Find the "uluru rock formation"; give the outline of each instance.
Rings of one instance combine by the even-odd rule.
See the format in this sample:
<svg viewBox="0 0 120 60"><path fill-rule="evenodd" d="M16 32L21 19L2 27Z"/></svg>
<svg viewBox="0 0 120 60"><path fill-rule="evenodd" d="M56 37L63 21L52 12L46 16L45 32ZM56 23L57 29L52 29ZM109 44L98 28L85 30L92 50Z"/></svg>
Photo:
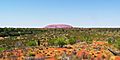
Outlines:
<svg viewBox="0 0 120 60"><path fill-rule="evenodd" d="M45 26L45 28L74 28L70 25L62 24L53 24Z"/></svg>

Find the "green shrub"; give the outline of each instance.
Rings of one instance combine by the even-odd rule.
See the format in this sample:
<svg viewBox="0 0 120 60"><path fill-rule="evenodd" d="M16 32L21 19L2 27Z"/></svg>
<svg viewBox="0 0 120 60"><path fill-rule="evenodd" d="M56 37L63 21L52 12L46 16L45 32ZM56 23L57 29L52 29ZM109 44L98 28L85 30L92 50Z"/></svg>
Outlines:
<svg viewBox="0 0 120 60"><path fill-rule="evenodd" d="M67 40L66 42L65 38L61 37L57 38L56 38L48 41L48 42L50 45L54 45L57 46L62 47L67 44Z"/></svg>
<svg viewBox="0 0 120 60"><path fill-rule="evenodd" d="M55 39L51 39L53 40L48 40L49 45L55 45Z"/></svg>
<svg viewBox="0 0 120 60"><path fill-rule="evenodd" d="M115 44L115 48L116 46L119 50L120 48L120 40L116 40Z"/></svg>
<svg viewBox="0 0 120 60"><path fill-rule="evenodd" d="M59 47L62 47L67 44L67 41L63 38L58 38L57 41L57 45L58 43Z"/></svg>
<svg viewBox="0 0 120 60"><path fill-rule="evenodd" d="M36 46L37 44L36 40L30 40L32 41L28 41L27 44L29 46Z"/></svg>
<svg viewBox="0 0 120 60"><path fill-rule="evenodd" d="M69 44L71 44L71 45L76 43L76 39L74 38L70 38L69 40Z"/></svg>
<svg viewBox="0 0 120 60"><path fill-rule="evenodd" d="M0 52L6 49L4 48L0 48Z"/></svg>
<svg viewBox="0 0 120 60"><path fill-rule="evenodd" d="M116 41L115 40L113 37L109 37L108 39L108 43L111 44L112 44Z"/></svg>

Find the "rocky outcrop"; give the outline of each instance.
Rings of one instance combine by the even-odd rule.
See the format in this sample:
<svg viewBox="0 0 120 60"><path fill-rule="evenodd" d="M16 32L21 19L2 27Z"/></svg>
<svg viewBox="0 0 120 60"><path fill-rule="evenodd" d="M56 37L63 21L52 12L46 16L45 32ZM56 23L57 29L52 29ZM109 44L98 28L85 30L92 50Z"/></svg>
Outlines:
<svg viewBox="0 0 120 60"><path fill-rule="evenodd" d="M45 26L45 28L74 28L72 26L64 24L53 24Z"/></svg>

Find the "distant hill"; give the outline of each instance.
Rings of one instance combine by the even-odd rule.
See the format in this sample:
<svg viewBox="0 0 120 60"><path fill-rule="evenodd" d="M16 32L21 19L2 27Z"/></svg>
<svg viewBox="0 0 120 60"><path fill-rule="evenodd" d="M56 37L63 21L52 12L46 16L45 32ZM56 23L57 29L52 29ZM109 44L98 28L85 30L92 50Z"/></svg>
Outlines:
<svg viewBox="0 0 120 60"><path fill-rule="evenodd" d="M62 24L52 24L45 26L45 28L74 28L70 25Z"/></svg>

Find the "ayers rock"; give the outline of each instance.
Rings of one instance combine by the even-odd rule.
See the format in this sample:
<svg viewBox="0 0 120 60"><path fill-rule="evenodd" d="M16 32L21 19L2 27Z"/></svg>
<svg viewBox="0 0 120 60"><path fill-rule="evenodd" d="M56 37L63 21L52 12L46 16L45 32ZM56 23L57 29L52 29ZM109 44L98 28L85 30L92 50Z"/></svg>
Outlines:
<svg viewBox="0 0 120 60"><path fill-rule="evenodd" d="M52 24L45 26L45 28L74 28L70 25L62 24Z"/></svg>

